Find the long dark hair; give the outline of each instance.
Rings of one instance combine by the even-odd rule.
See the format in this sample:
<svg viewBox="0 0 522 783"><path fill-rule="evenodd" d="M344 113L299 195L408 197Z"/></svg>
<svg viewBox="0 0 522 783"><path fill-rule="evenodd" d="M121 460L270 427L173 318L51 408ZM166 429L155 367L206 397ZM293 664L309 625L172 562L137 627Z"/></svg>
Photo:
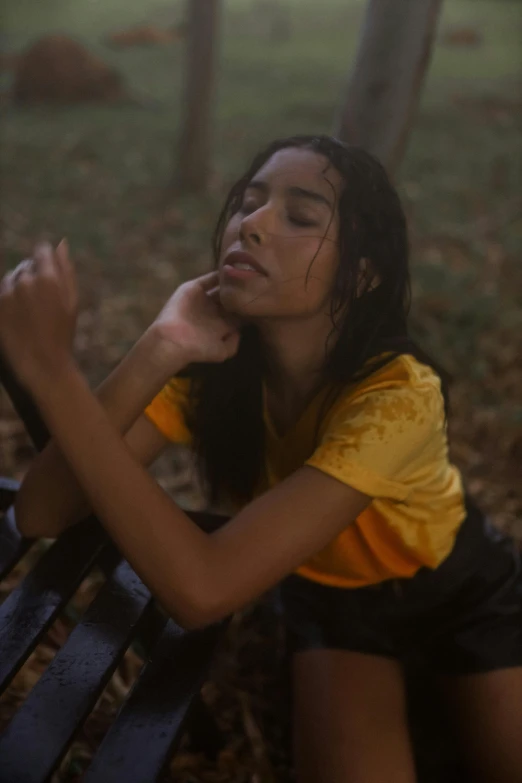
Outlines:
<svg viewBox="0 0 522 783"><path fill-rule="evenodd" d="M333 325L331 350L325 352L323 382L333 390L326 398L327 405L347 384L361 381L399 355L407 353L433 368L440 376L446 411L448 407L447 376L409 336L407 323L410 304L409 250L406 220L399 197L384 168L377 159L362 149L347 145L329 136L301 135L275 141L257 155L246 172L231 188L217 223L213 239L214 262L218 265L223 234L230 218L240 207L246 187L261 167L279 150L291 147L306 148L324 156L343 178L344 186L339 199L339 263L333 288L331 311ZM239 350L234 357L221 364L192 365L186 372L192 378L190 399L186 414L200 471L206 483L211 504L230 497L244 501L250 500L263 471L264 449L264 427L262 411L262 382L263 370L262 349L256 326L249 324L243 327ZM360 261L368 258L373 273L379 275L380 283L373 289L358 290Z"/></svg>

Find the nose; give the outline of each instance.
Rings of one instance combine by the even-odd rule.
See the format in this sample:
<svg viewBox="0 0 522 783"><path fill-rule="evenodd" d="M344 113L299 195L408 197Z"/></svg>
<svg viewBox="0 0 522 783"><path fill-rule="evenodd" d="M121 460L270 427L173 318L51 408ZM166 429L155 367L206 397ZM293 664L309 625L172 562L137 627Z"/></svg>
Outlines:
<svg viewBox="0 0 522 783"><path fill-rule="evenodd" d="M267 225L268 217L266 213L266 207L261 207L243 218L240 225L240 229L239 233L241 241L258 245L263 245L269 234Z"/></svg>

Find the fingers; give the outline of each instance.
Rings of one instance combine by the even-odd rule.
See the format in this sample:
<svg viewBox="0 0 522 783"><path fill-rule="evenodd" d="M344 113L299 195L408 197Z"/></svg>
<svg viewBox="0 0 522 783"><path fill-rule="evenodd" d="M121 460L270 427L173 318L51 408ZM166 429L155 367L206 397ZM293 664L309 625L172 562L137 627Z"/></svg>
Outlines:
<svg viewBox="0 0 522 783"><path fill-rule="evenodd" d="M15 282L21 277L25 274L32 274L34 271L34 265L32 259L25 259L20 262L10 274L14 282Z"/></svg>
<svg viewBox="0 0 522 783"><path fill-rule="evenodd" d="M221 304L220 295L220 286L218 285L206 291L207 296L220 306L220 312L221 316L227 323L231 325L233 329L237 329L240 326L241 322L239 318L229 313L224 310ZM217 271L216 273L211 273L218 275Z"/></svg>
<svg viewBox="0 0 522 783"><path fill-rule="evenodd" d="M54 255L52 246L47 242L42 242L37 244L34 251L33 262L34 273L45 276L52 276L54 272L54 260L53 255Z"/></svg>
<svg viewBox="0 0 522 783"><path fill-rule="evenodd" d="M219 295L220 293L220 286L218 285L211 289L206 291L208 297L219 303L220 301Z"/></svg>
<svg viewBox="0 0 522 783"><path fill-rule="evenodd" d="M55 256L57 264L61 272L66 280L69 276L70 267L69 269L68 241L64 237L57 246L55 252Z"/></svg>
<svg viewBox="0 0 522 783"><path fill-rule="evenodd" d="M56 261L66 288L66 293L70 304L74 305L77 299L77 288L74 270L69 257L69 247L67 239L63 238L58 245L55 252Z"/></svg>
<svg viewBox="0 0 522 783"><path fill-rule="evenodd" d="M77 291L74 271L68 256L68 242L64 238L55 249L47 242L41 242L35 246L33 258L23 260L0 281L0 292L4 294L13 292L17 284L24 281L28 282L30 278L44 277L50 279L58 280L59 284L66 295L66 300L73 309L77 303Z"/></svg>
<svg viewBox="0 0 522 783"><path fill-rule="evenodd" d="M215 270L211 272L196 278L197 283L207 292L208 292L216 286L219 280L219 271Z"/></svg>
<svg viewBox="0 0 522 783"><path fill-rule="evenodd" d="M58 279L62 288L65 292L68 303L74 307L77 300L77 291L74 270L69 259L67 239L63 238L55 250L49 242L42 242L36 245L33 258L24 261L14 270L16 274L15 281L26 271L32 272L36 276Z"/></svg>
<svg viewBox="0 0 522 783"><path fill-rule="evenodd" d="M26 274L31 274L33 266L33 262L32 259L25 259L19 263L16 267L5 274L0 283L0 292L4 294L12 292L17 282Z"/></svg>
<svg viewBox="0 0 522 783"><path fill-rule="evenodd" d="M25 272L31 273L33 270L33 259L25 259L19 263L12 273L15 280Z"/></svg>
<svg viewBox="0 0 522 783"><path fill-rule="evenodd" d="M14 285L14 270L5 274L0 282L0 295L7 295L11 293L13 289Z"/></svg>

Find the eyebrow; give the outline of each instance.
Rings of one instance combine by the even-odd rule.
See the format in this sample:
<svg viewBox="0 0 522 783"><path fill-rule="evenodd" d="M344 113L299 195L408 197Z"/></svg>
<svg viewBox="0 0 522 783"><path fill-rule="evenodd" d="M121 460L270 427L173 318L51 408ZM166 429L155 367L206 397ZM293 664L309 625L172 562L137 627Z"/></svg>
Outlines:
<svg viewBox="0 0 522 783"><path fill-rule="evenodd" d="M290 186L287 190L288 195L308 199L317 203L323 204L327 206L331 209L333 204L323 195L317 192L296 186ZM259 180L251 180L245 189L253 189L263 193L264 194L268 193L269 189L268 185L264 182Z"/></svg>

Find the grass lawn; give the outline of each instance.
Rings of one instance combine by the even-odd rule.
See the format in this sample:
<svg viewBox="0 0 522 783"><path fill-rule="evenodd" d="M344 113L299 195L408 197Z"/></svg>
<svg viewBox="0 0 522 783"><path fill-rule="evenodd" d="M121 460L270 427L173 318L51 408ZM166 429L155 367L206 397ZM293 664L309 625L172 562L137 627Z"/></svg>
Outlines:
<svg viewBox="0 0 522 783"><path fill-rule="evenodd" d="M147 291L159 276L164 297L165 283L196 274L208 265L208 235L226 184L239 173L253 152L274 137L299 132L330 132L355 51L364 4L356 0L292 1L281 4L290 19L292 35L286 43L271 42L266 31L271 12L252 0L225 1L215 131L215 183L203 200L176 198L166 219L164 191L174 167L183 70L183 44L115 50L104 43L108 33L143 21L165 26L183 18L183 2L105 0L101 2L73 0L9 0L4 4L3 51L18 51L41 34L60 31L77 37L125 74L131 93L150 102L143 105L84 106L61 109L5 109L1 127L2 223L3 264L8 268L30 250L34 238L44 233L55 240L68 235L86 290L94 299L119 295L136 314L136 330L151 317L158 301L154 294L137 297L137 279L147 278ZM515 0L453 0L446 2L433 59L417 121L399 177L399 186L411 219L413 247L414 310L426 315L426 300L434 317L416 325L426 345L454 371L480 380L492 373L479 344L481 336L493 326L513 334L520 324L522 291L520 257L522 224L520 206L522 149L519 119L522 53L519 41L520 3ZM446 28L457 25L476 28L484 40L479 47L447 47L442 40ZM505 409L509 421L522 422L520 401L478 386L473 390L478 403L487 391L488 405ZM136 335L123 328L122 340L108 352L115 356ZM5 90L9 85L9 74L4 74Z"/></svg>

